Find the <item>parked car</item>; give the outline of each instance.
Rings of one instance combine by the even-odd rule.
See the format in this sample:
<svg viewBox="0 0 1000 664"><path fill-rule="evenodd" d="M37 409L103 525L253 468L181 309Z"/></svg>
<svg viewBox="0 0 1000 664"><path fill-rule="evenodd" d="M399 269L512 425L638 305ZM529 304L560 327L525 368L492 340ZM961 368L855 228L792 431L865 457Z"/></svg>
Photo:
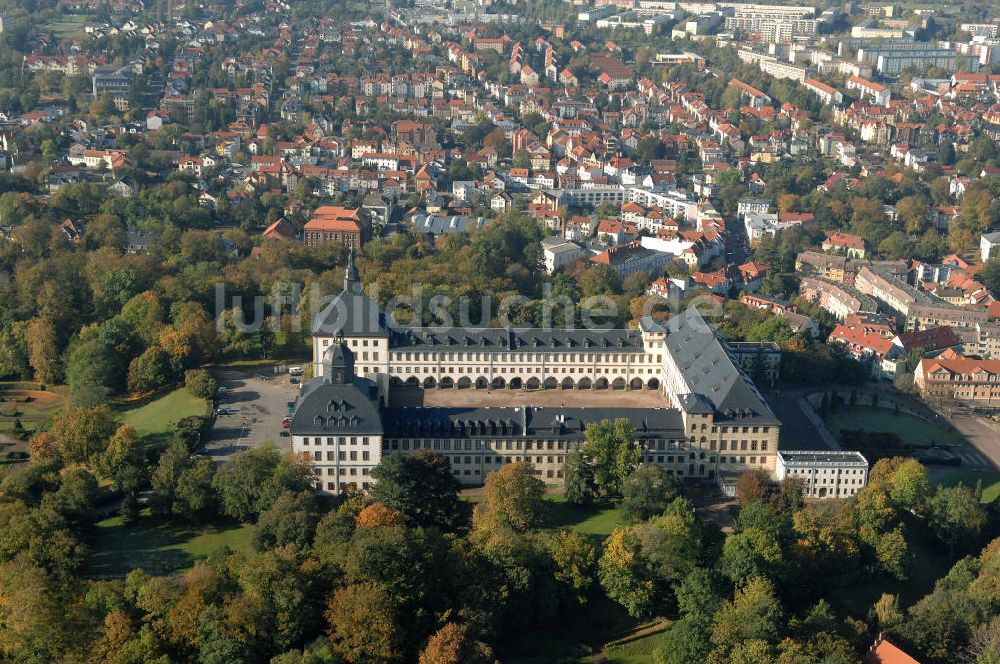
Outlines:
<svg viewBox="0 0 1000 664"><path fill-rule="evenodd" d="M287 420L285 421L283 421L282 426L283 429L289 429L290 427L291 422Z"/></svg>
<svg viewBox="0 0 1000 664"><path fill-rule="evenodd" d="M288 371L289 375L294 376L301 376L304 374L304 370L300 367L296 366L297 367L290 367Z"/></svg>

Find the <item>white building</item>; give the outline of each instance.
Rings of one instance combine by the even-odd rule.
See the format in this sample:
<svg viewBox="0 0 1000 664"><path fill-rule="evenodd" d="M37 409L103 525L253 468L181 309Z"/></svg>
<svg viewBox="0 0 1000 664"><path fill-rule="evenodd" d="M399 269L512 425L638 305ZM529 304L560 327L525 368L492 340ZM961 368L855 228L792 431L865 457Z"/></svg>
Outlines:
<svg viewBox="0 0 1000 664"><path fill-rule="evenodd" d="M887 86L855 76L850 76L846 83L847 90L858 90L862 97L868 99L873 103L880 106L888 106L891 96L891 92Z"/></svg>
<svg viewBox="0 0 1000 664"><path fill-rule="evenodd" d="M778 450L775 475L780 482L787 477L797 478L803 481L803 495L807 497L820 498L841 498L855 495L866 486L869 463L862 454L855 451L798 451Z"/></svg>
<svg viewBox="0 0 1000 664"><path fill-rule="evenodd" d="M542 241L543 252L546 271L550 274L570 264L585 253L585 249L574 242L567 241L557 236L551 236Z"/></svg>
<svg viewBox="0 0 1000 664"><path fill-rule="evenodd" d="M997 232L986 233L981 236L980 248L981 260L985 262L985 261L989 260L995 248L1000 247L1000 231L995 231Z"/></svg>

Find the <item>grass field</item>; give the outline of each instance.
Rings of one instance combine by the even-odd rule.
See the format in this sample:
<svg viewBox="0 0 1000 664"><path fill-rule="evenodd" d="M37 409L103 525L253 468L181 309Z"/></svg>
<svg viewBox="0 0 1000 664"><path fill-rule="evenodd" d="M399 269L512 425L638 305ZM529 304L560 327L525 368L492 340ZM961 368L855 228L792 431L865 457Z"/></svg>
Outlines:
<svg viewBox="0 0 1000 664"><path fill-rule="evenodd" d="M892 410L862 406L842 406L827 415L826 422L828 429L838 438L841 429L856 430L860 429L869 432L893 432L898 434L904 443L916 445L947 444L963 444L967 442L961 434L938 424L907 414L897 414Z"/></svg>
<svg viewBox="0 0 1000 664"><path fill-rule="evenodd" d="M946 486L954 486L961 483L974 490L981 479L982 489L981 503L990 503L1000 497L1000 472L984 472L947 469L941 471L936 481Z"/></svg>
<svg viewBox="0 0 1000 664"><path fill-rule="evenodd" d="M135 403L126 402L121 404L120 411L123 423L132 425L142 437L147 438L147 442L154 443L169 436L180 419L190 416L208 415L208 403L203 399L194 396L183 386L172 391L156 395L150 399Z"/></svg>
<svg viewBox="0 0 1000 664"><path fill-rule="evenodd" d="M652 653L662 636L662 631L621 645L611 646L606 649L608 659L604 660L608 664L649 664L652 660Z"/></svg>
<svg viewBox="0 0 1000 664"><path fill-rule="evenodd" d="M235 526L221 528L213 526L188 526L154 519L146 509L134 523L125 524L119 515L97 523L97 530L85 568L87 576L102 578L121 577L137 567L156 574L167 574L188 569L197 561L226 546L236 551L249 552L252 548L252 538L255 527L251 525Z"/></svg>
<svg viewBox="0 0 1000 664"><path fill-rule="evenodd" d="M546 526L551 529L560 529L567 528L589 536L598 542L603 541L615 528L625 525L621 510L617 508L598 506L585 507L581 508L568 503L563 495L550 495L545 498L551 503Z"/></svg>

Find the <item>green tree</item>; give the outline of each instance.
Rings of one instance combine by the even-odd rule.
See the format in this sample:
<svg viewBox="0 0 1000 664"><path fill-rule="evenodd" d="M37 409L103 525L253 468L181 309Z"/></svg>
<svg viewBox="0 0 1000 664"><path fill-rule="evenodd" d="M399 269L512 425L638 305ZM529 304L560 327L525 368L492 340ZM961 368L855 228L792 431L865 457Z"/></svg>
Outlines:
<svg viewBox="0 0 1000 664"><path fill-rule="evenodd" d="M578 604L586 603L588 590L592 587L596 578L597 566L597 552L586 536L576 531L562 530L548 540L549 553L554 564L553 575L556 581L561 584L571 598Z"/></svg>
<svg viewBox="0 0 1000 664"><path fill-rule="evenodd" d="M644 617L650 615L657 603L656 581L651 575L642 557L641 544L638 534L639 525L616 529L605 541L599 564L599 578L602 586L609 597L623 606L633 617Z"/></svg>
<svg viewBox="0 0 1000 664"><path fill-rule="evenodd" d="M675 623L666 631L653 651L653 663L658 664L687 664L704 661L711 650L710 635L709 628L697 621L689 617L685 617Z"/></svg>
<svg viewBox="0 0 1000 664"><path fill-rule="evenodd" d="M254 535L254 542L259 550L267 550L294 543L299 549L306 549L312 542L319 516L315 491L296 493L286 492L266 511L261 514Z"/></svg>
<svg viewBox="0 0 1000 664"><path fill-rule="evenodd" d="M779 569L783 562L783 555L780 543L774 534L752 527L730 535L726 538L719 564L721 572L738 585L747 582L753 578L771 576Z"/></svg>
<svg viewBox="0 0 1000 664"><path fill-rule="evenodd" d="M967 546L977 542L986 523L986 515L974 494L967 486L961 485L954 487L939 487L927 503L928 522L942 542L946 543L953 550L960 544Z"/></svg>
<svg viewBox="0 0 1000 664"><path fill-rule="evenodd" d="M210 459L201 458L191 461L184 466L177 477L173 497L173 510L178 514L192 521L203 521L212 517L216 512L217 501L213 483L216 472L215 463Z"/></svg>
<svg viewBox="0 0 1000 664"><path fill-rule="evenodd" d="M623 482L621 508L626 519L633 521L641 521L664 512L669 504L680 494L680 482L656 465L643 465L636 468Z"/></svg>
<svg viewBox="0 0 1000 664"><path fill-rule="evenodd" d="M311 467L296 460L282 456L272 443L258 448L238 453L216 473L213 483L225 515L243 522L253 522L262 511L269 509L284 491L302 491L313 488L313 476Z"/></svg>
<svg viewBox="0 0 1000 664"><path fill-rule="evenodd" d="M637 443L636 435L628 420L621 418L611 422L606 420L588 425L585 434L585 441L581 450L586 462L592 466L595 483L603 498L621 496L621 487L625 479L640 464L642 452Z"/></svg>
<svg viewBox="0 0 1000 664"><path fill-rule="evenodd" d="M436 526L446 530L451 529L458 521L462 512L458 497L459 484L452 472L447 458L438 452L424 448L406 456L396 453L383 456L379 464L371 472L371 476L376 482L370 492L373 499L402 513L409 524L426 527Z"/></svg>
<svg viewBox="0 0 1000 664"><path fill-rule="evenodd" d="M890 496L895 504L902 509L913 510L921 510L930 491L930 484L926 470L922 464L914 459L906 459L894 472L891 479L892 487L890 491Z"/></svg>
<svg viewBox="0 0 1000 664"><path fill-rule="evenodd" d="M169 515L174 513L174 509L178 483L181 475L189 466L191 461L189 452L183 444L174 440L160 456L156 467L151 473L151 487L150 506L153 513L160 515Z"/></svg>
<svg viewBox="0 0 1000 664"><path fill-rule="evenodd" d="M760 577L749 580L744 586L737 589L732 600L725 600L716 615L711 634L711 641L715 646L728 650L745 641L752 640L775 641L778 635L783 612L770 581Z"/></svg>
<svg viewBox="0 0 1000 664"><path fill-rule="evenodd" d="M129 365L127 381L128 389L132 392L144 392L154 390L164 386L174 380L175 374L170 357L164 349L158 346L153 346L134 359Z"/></svg>
<svg viewBox="0 0 1000 664"><path fill-rule="evenodd" d="M564 466L564 481L565 495L567 502L580 506L590 505L598 499L598 490L594 478L593 467L589 464L580 451L572 450L567 454Z"/></svg>
<svg viewBox="0 0 1000 664"><path fill-rule="evenodd" d="M185 386L191 394L197 397L205 399L213 399L218 388L218 383L206 369L193 369L185 372Z"/></svg>

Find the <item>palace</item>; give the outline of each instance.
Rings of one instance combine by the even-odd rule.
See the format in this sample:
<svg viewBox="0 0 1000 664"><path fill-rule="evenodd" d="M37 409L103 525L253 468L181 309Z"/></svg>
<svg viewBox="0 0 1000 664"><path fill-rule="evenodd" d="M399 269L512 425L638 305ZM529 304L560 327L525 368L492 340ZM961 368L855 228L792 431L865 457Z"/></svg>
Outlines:
<svg viewBox="0 0 1000 664"><path fill-rule="evenodd" d="M637 330L437 329L391 326L385 313L363 291L352 259L347 268L344 291L316 316L313 326L314 378L302 386L291 423L292 450L313 456L321 492L337 493L352 485L363 490L370 485L370 471L385 453L431 448L448 456L454 473L465 484L481 484L488 472L506 463L528 461L545 482L561 484L566 453L580 447L588 424L625 417L631 422L647 463L655 463L678 477L720 479L757 467L774 473L780 424L740 364L738 356L693 307L662 324L645 318ZM536 407L529 404L535 390L626 392L630 390L655 391L663 396L663 407ZM512 405L503 407L405 407L392 404L393 391L404 388L509 391Z"/></svg>

